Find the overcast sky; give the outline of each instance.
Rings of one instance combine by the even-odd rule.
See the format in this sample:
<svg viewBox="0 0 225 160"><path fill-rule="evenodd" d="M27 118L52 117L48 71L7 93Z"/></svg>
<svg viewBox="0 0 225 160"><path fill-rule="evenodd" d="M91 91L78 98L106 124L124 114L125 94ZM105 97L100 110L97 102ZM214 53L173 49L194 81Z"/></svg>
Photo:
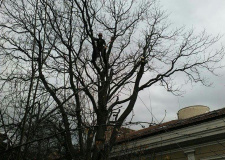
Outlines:
<svg viewBox="0 0 225 160"><path fill-rule="evenodd" d="M159 122L163 119L166 110L166 116L164 122L172 120L177 118L177 113L179 109L189 106L194 105L205 105L210 107L210 111L225 107L225 99L224 95L225 87L225 68L217 71L222 75L220 77L216 77L212 75L207 75L207 78L214 84L210 87L205 87L200 84L196 84L193 86L190 85L185 87L186 92L182 97L178 97L171 94L167 92L161 87L152 87L146 90L140 94L138 100L134 109L135 116L133 121L144 121L151 122L152 118L151 111L154 115L153 119L155 123ZM225 1L225 0L161 0L160 4L161 4L163 9L167 11L170 14L169 19L173 26L178 28L184 26L188 29L194 28L196 32L197 31L202 31L205 29L208 34L216 35L219 34L224 35L224 37L219 42L225 46ZM225 66L225 59L224 64Z"/></svg>
<svg viewBox="0 0 225 160"><path fill-rule="evenodd" d="M139 121L151 121L152 117L151 112L152 112L154 116L154 120L156 123L161 121L167 111L164 122L172 120L177 118L177 111L182 108L193 105L205 105L209 107L211 111L225 107L225 99L224 95L225 87L225 68L223 69L217 71L222 76L216 77L210 74L206 75L209 81L214 83L211 87L205 87L200 84L196 84L192 86L186 86L185 89L186 93L182 97L178 97L166 92L162 87L153 87L144 91L144 92L139 95L141 99L139 98L136 104L134 111L135 115L134 120ZM224 35L221 40L219 44L225 45L225 0L161 0L160 4L161 4L163 9L167 11L170 14L169 19L174 27L180 27L184 26L188 29L193 28L197 31L202 31L205 29L208 34L215 35L219 34ZM225 60L223 64L225 65Z"/></svg>

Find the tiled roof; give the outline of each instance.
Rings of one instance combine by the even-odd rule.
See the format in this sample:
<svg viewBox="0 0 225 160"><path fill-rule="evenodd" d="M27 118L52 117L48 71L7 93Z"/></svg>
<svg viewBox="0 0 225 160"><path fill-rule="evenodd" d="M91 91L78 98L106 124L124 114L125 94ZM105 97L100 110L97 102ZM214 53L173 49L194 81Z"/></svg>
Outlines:
<svg viewBox="0 0 225 160"><path fill-rule="evenodd" d="M174 120L157 125L153 126L133 132L127 135L126 136L126 137L121 136L117 139L117 143L121 143L125 141L129 141L146 137L148 136L157 134L171 130L172 130L189 126L204 122L214 119L219 118L225 116L225 108L224 108L217 110L213 111L203 114L189 118L185 119L178 120Z"/></svg>

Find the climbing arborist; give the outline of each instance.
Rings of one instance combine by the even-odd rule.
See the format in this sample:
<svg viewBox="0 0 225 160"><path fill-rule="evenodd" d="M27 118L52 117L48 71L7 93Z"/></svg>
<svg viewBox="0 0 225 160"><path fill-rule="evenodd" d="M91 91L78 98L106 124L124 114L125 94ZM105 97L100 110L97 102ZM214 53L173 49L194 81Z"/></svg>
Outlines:
<svg viewBox="0 0 225 160"><path fill-rule="evenodd" d="M92 56L92 62L94 63L96 61L97 57L101 56L100 55L100 53L103 57L106 55L104 55L106 52L106 43L104 39L102 37L102 33L99 33L98 36L98 38L94 38L94 40L95 40L97 44L95 49L94 50Z"/></svg>

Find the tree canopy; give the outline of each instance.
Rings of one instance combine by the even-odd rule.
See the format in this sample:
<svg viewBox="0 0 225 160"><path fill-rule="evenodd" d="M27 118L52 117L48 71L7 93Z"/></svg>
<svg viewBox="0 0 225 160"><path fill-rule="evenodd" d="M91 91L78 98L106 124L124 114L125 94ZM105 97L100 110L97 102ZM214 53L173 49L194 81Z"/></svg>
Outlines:
<svg viewBox="0 0 225 160"><path fill-rule="evenodd" d="M2 3L0 10L0 59L1 71L0 80L2 85L1 90L1 123L0 128L8 137L10 147L6 148L5 153L11 153L11 157L19 159L33 157L40 159L44 157L58 156L65 159L91 159L95 160L108 159L111 151L116 142L117 135L126 118L133 110L139 92L156 84L163 86L170 92L176 94L179 90L173 83L177 74L182 74L183 79L192 82L198 82L207 85L201 71L207 71L214 74L214 70L220 67L219 63L224 55L223 47L219 50L212 50L211 46L219 40L220 36L214 37L207 35L205 31L196 35L193 30L187 31L183 28L172 29L167 20L168 16L160 8L156 1L142 0L137 1L133 0L126 1L122 0L22 0L7 0ZM96 51L96 36L101 32L106 43L105 52L101 52L95 62L91 61L93 55Z"/></svg>

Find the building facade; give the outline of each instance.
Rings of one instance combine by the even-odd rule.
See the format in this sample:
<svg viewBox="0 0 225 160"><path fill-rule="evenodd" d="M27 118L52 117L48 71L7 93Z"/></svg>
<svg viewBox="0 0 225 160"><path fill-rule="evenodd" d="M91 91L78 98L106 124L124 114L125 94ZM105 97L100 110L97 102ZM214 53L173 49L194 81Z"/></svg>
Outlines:
<svg viewBox="0 0 225 160"><path fill-rule="evenodd" d="M147 128L133 132L123 137L119 137L117 141L117 145L113 149L111 156L111 159L116 160L124 159L145 160L225 160L225 108L218 110L210 112L205 113L205 108L203 105L203 113L194 107L202 107L200 106L192 106L187 108L187 110L191 110L194 114L188 118L182 118ZM200 113L196 115L195 108ZM183 112L187 112L183 110L182 114L185 115ZM189 112L186 114L190 114Z"/></svg>

